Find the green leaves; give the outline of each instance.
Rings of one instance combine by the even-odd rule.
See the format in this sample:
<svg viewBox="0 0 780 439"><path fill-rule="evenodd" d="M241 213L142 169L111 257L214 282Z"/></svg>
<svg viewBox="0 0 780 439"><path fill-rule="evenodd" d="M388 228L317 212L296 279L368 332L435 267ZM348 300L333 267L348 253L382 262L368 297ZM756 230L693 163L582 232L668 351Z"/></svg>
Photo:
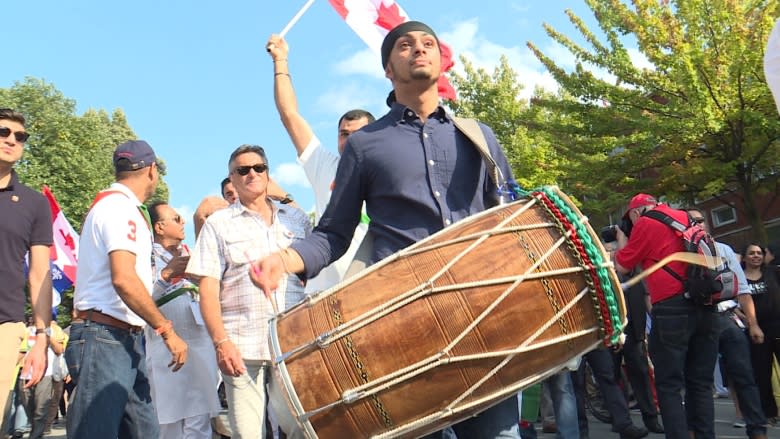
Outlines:
<svg viewBox="0 0 780 439"><path fill-rule="evenodd" d="M51 84L39 79L28 77L9 88L0 90L0 106L13 108L23 113L27 120L26 128L32 135L25 148L24 155L16 167L22 181L33 189L39 189L45 184L51 188L71 224L78 229L88 208L97 192L105 188L114 180L112 158L114 148L123 141L136 138L135 132L128 126L124 113L118 109L111 114L103 110L88 109L81 117L75 114L76 102L66 97ZM167 200L168 192L167 187L162 180L154 197Z"/></svg>
<svg viewBox="0 0 780 439"><path fill-rule="evenodd" d="M567 72L531 42L527 44L561 85L559 96L544 96L532 101L549 112L549 117L538 121L531 129L556 139L552 144L559 156L567 155L565 175L572 179L568 188L580 199L602 199L609 193L619 192L623 195L603 204L602 215L618 209L633 192L648 191L673 201L690 201L714 196L726 190L734 191L740 200L739 206L754 206L756 194L777 185L777 158L780 151L780 120L763 76L762 61L765 43L778 12L778 2L757 0L687 0L668 3L655 0L634 0L629 4L619 0L586 0L600 27L599 34L588 29L583 20L570 11L565 12L579 34L577 38L566 35L549 26L544 27L552 39L567 48L577 59L576 69ZM652 68L637 68L626 46L635 43L639 52L652 64ZM757 236L766 236L759 220L754 226ZM760 218L756 212L743 212L748 218ZM589 46L574 44L581 39Z"/></svg>

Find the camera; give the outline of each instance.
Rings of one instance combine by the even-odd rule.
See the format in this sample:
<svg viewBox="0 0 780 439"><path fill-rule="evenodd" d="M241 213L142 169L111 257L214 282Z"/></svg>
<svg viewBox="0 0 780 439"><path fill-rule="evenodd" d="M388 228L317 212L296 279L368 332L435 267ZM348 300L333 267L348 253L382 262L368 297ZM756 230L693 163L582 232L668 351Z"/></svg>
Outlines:
<svg viewBox="0 0 780 439"><path fill-rule="evenodd" d="M620 230L627 236L625 237L630 237L631 231L633 224L628 218L622 218L619 224L615 225L611 225L603 227L600 231L600 235L605 243L612 242L616 241L617 237L617 232L616 228L620 228Z"/></svg>

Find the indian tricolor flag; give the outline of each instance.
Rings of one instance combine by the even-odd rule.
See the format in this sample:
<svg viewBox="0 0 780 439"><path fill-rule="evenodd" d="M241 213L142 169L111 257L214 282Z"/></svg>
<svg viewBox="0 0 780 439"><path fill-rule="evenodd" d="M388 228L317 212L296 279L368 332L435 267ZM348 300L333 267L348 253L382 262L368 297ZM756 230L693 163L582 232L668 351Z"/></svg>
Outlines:
<svg viewBox="0 0 780 439"><path fill-rule="evenodd" d="M74 284L76 279L76 270L78 258L78 243L79 237L66 218L50 189L43 185L42 192L48 200L52 215L53 239L53 244L50 249L52 280L54 289L58 294L53 294L53 307L60 302L60 294Z"/></svg>
<svg viewBox="0 0 780 439"><path fill-rule="evenodd" d="M382 41L389 31L398 25L411 19L395 0L328 0L335 10L358 35L375 53L380 54ZM456 92L446 77L442 74L438 81L438 88L439 96L446 99L456 100ZM448 71L453 65L451 49L447 45L440 41L442 73Z"/></svg>

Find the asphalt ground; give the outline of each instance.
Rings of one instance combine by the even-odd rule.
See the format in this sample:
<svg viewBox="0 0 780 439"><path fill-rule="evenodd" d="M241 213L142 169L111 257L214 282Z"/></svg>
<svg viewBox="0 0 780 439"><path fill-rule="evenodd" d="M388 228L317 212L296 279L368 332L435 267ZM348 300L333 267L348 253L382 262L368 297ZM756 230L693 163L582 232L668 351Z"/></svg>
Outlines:
<svg viewBox="0 0 780 439"><path fill-rule="evenodd" d="M714 399L716 437L719 439L728 439L747 438L746 432L744 428L736 428L732 425L735 419L734 414L734 408L731 400L726 398ZM619 437L619 435L611 431L611 426L596 419L589 415L589 437L594 438ZM45 436L45 438L52 439L66 439L66 433L64 427L55 425L52 429L51 433ZM767 432L769 438L780 439L780 427L769 427ZM543 433L541 423L534 424L540 438L554 438L556 434L548 433ZM638 410L634 410L631 414L633 420L636 425L643 425L641 415ZM651 434L646 438L651 439L659 439L665 436L661 434Z"/></svg>

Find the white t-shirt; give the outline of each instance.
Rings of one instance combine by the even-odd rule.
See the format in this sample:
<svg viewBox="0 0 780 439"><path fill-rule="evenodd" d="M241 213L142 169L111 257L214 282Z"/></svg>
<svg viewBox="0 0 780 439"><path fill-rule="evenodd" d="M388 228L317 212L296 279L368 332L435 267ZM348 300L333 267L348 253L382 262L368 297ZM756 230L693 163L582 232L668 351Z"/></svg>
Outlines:
<svg viewBox="0 0 780 439"><path fill-rule="evenodd" d="M143 215L137 207L142 204L127 187L119 183L115 183L107 190L118 192L107 195L96 203L89 212L85 220L79 243L79 261L74 296L74 308L78 310L94 309L135 326L145 326L145 321L127 307L113 287L109 262L109 252L121 250L128 251L136 255L135 271L151 296L153 282L152 239L151 231Z"/></svg>
<svg viewBox="0 0 780 439"><path fill-rule="evenodd" d="M325 210L331 195L333 182L335 178L340 157L324 148L317 137L313 136L303 153L298 157L298 161L302 166L315 194L315 220L318 222ZM329 288L342 280L352 261L368 229L368 223L361 220L356 229L352 238L352 242L343 256L338 260L325 268L314 278L307 281L306 292L311 293Z"/></svg>

